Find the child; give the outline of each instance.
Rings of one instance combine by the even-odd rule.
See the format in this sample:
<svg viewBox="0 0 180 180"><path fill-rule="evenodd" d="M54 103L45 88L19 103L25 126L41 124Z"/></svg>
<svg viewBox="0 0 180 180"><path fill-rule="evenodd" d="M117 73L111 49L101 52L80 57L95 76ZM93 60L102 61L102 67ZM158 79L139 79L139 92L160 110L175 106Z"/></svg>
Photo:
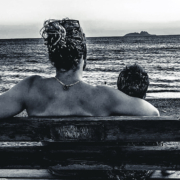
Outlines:
<svg viewBox="0 0 180 180"><path fill-rule="evenodd" d="M130 96L139 98L144 99L145 99L147 90L149 85L149 80L147 72L139 65L135 64L133 65L131 65L125 68L120 72L117 82L117 86L119 90ZM164 175L168 175L174 173L174 170L172 173L164 170L160 172ZM156 142L155 145L162 146L163 142ZM150 174L154 171L144 171L145 174ZM147 144L146 142L145 144ZM134 174L134 171L133 172Z"/></svg>
<svg viewBox="0 0 180 180"><path fill-rule="evenodd" d="M117 86L119 90L130 96L139 98L144 99L145 99L149 83L149 79L147 74L144 69L140 66L136 64L128 66L126 66L120 73L117 82ZM141 173L145 176L152 174L152 171L142 171ZM133 176L136 172L137 171L132 171Z"/></svg>
<svg viewBox="0 0 180 180"><path fill-rule="evenodd" d="M126 66L120 73L117 81L117 85L118 89L128 95L133 97L137 97L143 99L145 99L147 90L148 88L149 83L149 79L147 74L145 70L140 66L136 64L128 66Z"/></svg>

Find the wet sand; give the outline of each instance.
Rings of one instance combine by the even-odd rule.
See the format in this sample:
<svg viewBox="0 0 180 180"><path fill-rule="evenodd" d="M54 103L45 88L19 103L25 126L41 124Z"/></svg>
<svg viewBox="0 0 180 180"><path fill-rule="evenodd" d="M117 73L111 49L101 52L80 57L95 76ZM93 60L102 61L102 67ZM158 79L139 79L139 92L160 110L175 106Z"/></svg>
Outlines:
<svg viewBox="0 0 180 180"><path fill-rule="evenodd" d="M180 98L162 98L160 99L147 99L148 102L152 104L157 108L158 108L159 112L160 112L160 116L173 116L177 118L180 118Z"/></svg>

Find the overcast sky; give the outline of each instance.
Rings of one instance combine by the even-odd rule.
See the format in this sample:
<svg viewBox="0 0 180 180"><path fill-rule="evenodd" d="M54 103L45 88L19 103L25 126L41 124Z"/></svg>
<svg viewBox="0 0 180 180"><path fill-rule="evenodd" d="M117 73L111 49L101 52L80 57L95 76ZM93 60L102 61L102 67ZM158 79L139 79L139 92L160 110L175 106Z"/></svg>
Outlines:
<svg viewBox="0 0 180 180"><path fill-rule="evenodd" d="M163 35L176 34L180 34L180 0L0 0L0 39L5 38L40 38L39 31L42 26L44 21L51 18L56 19L61 19L67 17L79 20L82 27L87 37L104 36L122 36L127 33L134 32L147 31L151 34Z"/></svg>

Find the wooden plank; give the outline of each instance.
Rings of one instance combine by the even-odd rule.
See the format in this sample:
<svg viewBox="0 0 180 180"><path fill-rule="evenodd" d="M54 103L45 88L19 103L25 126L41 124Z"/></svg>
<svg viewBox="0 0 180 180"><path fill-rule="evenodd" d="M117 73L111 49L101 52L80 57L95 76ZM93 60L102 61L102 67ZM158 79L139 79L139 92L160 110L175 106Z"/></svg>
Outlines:
<svg viewBox="0 0 180 180"><path fill-rule="evenodd" d="M180 121L179 121L172 117L78 117L56 118L40 118L12 118L1 120L0 125L0 141L48 141L52 142L54 141L75 142L79 141L83 142L108 142L113 141L119 142L123 142L158 141L180 141L180 133L179 129L180 125Z"/></svg>
<svg viewBox="0 0 180 180"><path fill-rule="evenodd" d="M139 121L146 120L176 120L178 119L172 116L158 116L160 117L154 116L105 116L98 117L92 116L93 117L84 116L74 117L68 116L66 117L13 117L4 119L5 121L9 120L20 121L27 121L31 120L30 121L34 120L39 121L49 120L54 121L87 121L113 121L130 120L141 120Z"/></svg>
<svg viewBox="0 0 180 180"><path fill-rule="evenodd" d="M32 178L30 179L35 178L52 179L58 178L50 174L47 170L48 169L0 169L0 178Z"/></svg>
<svg viewBox="0 0 180 180"><path fill-rule="evenodd" d="M15 180L30 179L40 179L38 180L47 179L51 179L55 180L60 178L56 176L54 176L48 173L47 169L42 169L38 170L34 169L35 170L27 169L21 169L23 170L15 169L1 169L0 172L0 178L4 180L7 179ZM157 180L168 179L175 180L180 179L180 171L168 171L169 173L169 175L162 175L161 171L154 171L154 172L150 178L148 179L159 179ZM61 178L61 180L65 180L69 179L71 180L76 179L75 175L73 179L73 176L71 179L68 177ZM87 178L90 179L98 179L96 180L102 179L101 177L97 177L95 178ZM87 177L86 175L85 177ZM80 179L82 179L81 177Z"/></svg>
<svg viewBox="0 0 180 180"><path fill-rule="evenodd" d="M52 175L46 170L48 169L38 169L40 170L36 169L0 169L0 178L46 178L53 179L56 177Z"/></svg>
<svg viewBox="0 0 180 180"><path fill-rule="evenodd" d="M43 146L42 144L38 146L14 146L16 147L4 146L0 147L0 159L4 159L4 161L0 161L0 168L46 168L53 165L60 164L64 165L75 164L87 164L96 165L101 164L108 165L112 167L116 166L120 169L124 169L131 170L136 168L141 169L161 169L168 168L174 170L180 170L180 163L179 159L180 155L180 145L152 146L121 146L114 144L102 143L98 144L94 143L68 143L52 143L48 145Z"/></svg>
<svg viewBox="0 0 180 180"><path fill-rule="evenodd" d="M66 178L64 177L58 178L60 177L50 178L46 178L40 179L42 178L37 178L35 179L42 180L52 180L50 179L57 180L86 180L87 179L87 175L84 179L83 177L81 178L78 177L78 179L72 178L74 177L70 177ZM32 180L31 176L30 178L1 178L0 180ZM107 180L103 177L90 177L92 178L88 178L88 180ZM106 179L109 180L109 178Z"/></svg>
<svg viewBox="0 0 180 180"><path fill-rule="evenodd" d="M172 180L173 178L175 180L180 179L180 171L166 171L162 173L162 171L157 170L156 172L155 170L150 179L155 179L159 180L170 179Z"/></svg>
<svg viewBox="0 0 180 180"><path fill-rule="evenodd" d="M0 142L0 148L5 147L11 147L9 148L14 147L34 147L39 146L37 147L42 146L43 146L42 142L36 142L32 141L34 142L28 142L30 141L26 142L21 141L19 142L17 141L13 142L9 141L11 142Z"/></svg>
<svg viewBox="0 0 180 180"><path fill-rule="evenodd" d="M20 178L21 179L42 179L40 178L47 179L58 179L56 178L63 180L82 180L86 179L91 180L107 180L109 179L107 174L106 171L99 170L89 171L65 171L59 172L59 176L50 174L47 169L34 170L28 169L0 169L0 178L16 179Z"/></svg>
<svg viewBox="0 0 180 180"><path fill-rule="evenodd" d="M33 179L31 178L40 179L54 179L54 180L58 178L59 180L59 177L52 175L47 171L47 169L34 170L28 169L21 169L23 170L17 169L1 169L0 172L0 178L12 179L16 179L17 180L19 177L21 180L24 179ZM160 180L165 179L176 179L174 180L180 179L180 171L167 171L167 175L162 175L161 171L154 171L154 172L150 178L148 179L156 179ZM63 177L63 173L62 172L62 176L61 180L69 179L69 177ZM90 177L88 179L100 179L103 177L98 177L90 178ZM86 178L89 176L85 175L84 174L84 180ZM74 178L73 178L73 176L71 180L73 179L78 179L74 176ZM65 172L65 173L70 174L69 172ZM83 179L83 178L81 178L79 179ZM168 174L169 172L169 176ZM108 180L108 177L107 178Z"/></svg>

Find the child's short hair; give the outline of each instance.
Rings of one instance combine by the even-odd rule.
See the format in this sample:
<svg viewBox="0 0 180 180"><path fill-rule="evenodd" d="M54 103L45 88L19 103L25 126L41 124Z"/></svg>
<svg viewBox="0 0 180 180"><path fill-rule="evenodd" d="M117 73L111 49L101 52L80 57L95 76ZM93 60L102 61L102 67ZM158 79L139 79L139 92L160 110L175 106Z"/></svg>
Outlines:
<svg viewBox="0 0 180 180"><path fill-rule="evenodd" d="M141 98L143 98L142 99L146 97L146 93L148 88L149 83L149 79L147 74L145 70L140 66L136 64L128 66L127 66L120 72L117 83L118 89L126 94L130 96Z"/></svg>

